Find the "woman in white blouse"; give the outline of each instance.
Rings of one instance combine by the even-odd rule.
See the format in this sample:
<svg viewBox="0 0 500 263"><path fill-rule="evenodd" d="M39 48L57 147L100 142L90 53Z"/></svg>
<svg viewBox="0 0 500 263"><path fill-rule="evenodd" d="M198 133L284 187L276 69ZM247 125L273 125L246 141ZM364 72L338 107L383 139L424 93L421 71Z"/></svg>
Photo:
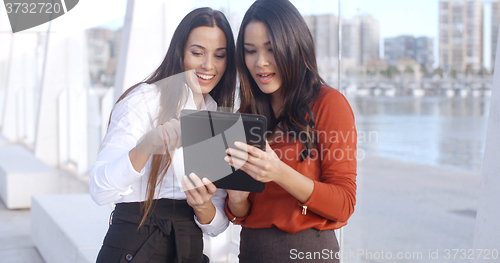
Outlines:
<svg viewBox="0 0 500 263"><path fill-rule="evenodd" d="M179 119L179 110L184 109L197 109L216 110L218 106L233 109L236 75L234 63L234 40L229 23L221 12L207 8L200 8L189 13L177 27L163 62L148 78L127 90L116 103L111 114L108 131L101 145L99 156L90 169L90 190L92 198L100 205L116 203L110 222L110 226L96 262L209 262L203 251L202 232L211 236L216 236L227 228L228 220L224 213L225 190L218 189L209 181L201 175L189 174L191 181L184 174Z"/></svg>

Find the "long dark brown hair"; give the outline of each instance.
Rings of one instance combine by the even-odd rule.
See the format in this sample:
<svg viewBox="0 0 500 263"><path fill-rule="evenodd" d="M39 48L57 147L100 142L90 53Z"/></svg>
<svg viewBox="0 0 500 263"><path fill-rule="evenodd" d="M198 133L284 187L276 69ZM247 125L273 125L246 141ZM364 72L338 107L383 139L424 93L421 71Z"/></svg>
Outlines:
<svg viewBox="0 0 500 263"><path fill-rule="evenodd" d="M224 32L226 40L226 59L227 63L225 71L219 82L209 93L220 107L233 108L234 102L236 80L235 55L235 47L233 35L228 21L222 12L208 8L198 8L186 15L180 23L174 33L167 52L160 66L150 75L146 79L130 88L122 94L116 103L120 102L138 86L144 83L153 84L184 71L184 51L187 40L191 31L199 26L218 27ZM154 196L156 187L161 183L171 163L171 156L168 154L154 154L152 158L151 169L147 183L146 198L143 207L143 215L140 226L143 225L147 217L154 208ZM184 104L180 101L183 96L178 91L172 90L166 92L162 89L158 89L161 93L160 98L160 107L157 118L158 126L178 116L179 111Z"/></svg>
<svg viewBox="0 0 500 263"><path fill-rule="evenodd" d="M257 0L247 11L243 19L237 39L236 50L236 63L239 74L241 98L240 112L245 113L261 114L267 117L268 123L268 130L272 132L278 127L284 132L295 132L299 137L304 149L300 154L301 162L309 156L310 150L315 147L316 139L314 132L315 119L311 110L311 106L319 94L320 88L325 82L318 73L313 38L303 18L296 8L287 0ZM275 60L282 79L280 90L285 102L280 116L275 116L271 104L271 94L265 94L259 88L245 64L244 31L248 24L256 21L263 22L268 32Z"/></svg>

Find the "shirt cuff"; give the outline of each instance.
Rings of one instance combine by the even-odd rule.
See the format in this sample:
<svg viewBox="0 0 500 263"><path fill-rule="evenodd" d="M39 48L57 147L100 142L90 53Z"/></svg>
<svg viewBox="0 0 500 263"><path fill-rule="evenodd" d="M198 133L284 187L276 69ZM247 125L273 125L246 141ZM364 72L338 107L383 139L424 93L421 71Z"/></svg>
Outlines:
<svg viewBox="0 0 500 263"><path fill-rule="evenodd" d="M200 228L203 232L204 233L212 237L214 237L221 233L227 228L228 222L224 217L223 213L216 207L216 212L214 217L211 222L207 224L200 224L195 214L195 217L194 215L195 222Z"/></svg>
<svg viewBox="0 0 500 263"><path fill-rule="evenodd" d="M125 193L131 191L130 187L132 183L145 174L145 168L143 168L140 173L135 170L132 164L129 156L129 152L126 152L122 157L111 163L106 167L106 176L110 182L113 187L126 195Z"/></svg>

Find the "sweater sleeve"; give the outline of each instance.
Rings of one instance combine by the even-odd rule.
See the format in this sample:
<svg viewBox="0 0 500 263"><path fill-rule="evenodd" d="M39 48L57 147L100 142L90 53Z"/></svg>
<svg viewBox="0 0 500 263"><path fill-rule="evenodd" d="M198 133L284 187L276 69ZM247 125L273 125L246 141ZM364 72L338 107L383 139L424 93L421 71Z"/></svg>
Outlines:
<svg viewBox="0 0 500 263"><path fill-rule="evenodd" d="M349 104L343 95L332 88L323 95L312 108L316 107L316 129L318 137L317 151L315 154L320 158L321 172L320 181L314 181L314 189L311 196L307 202L299 205L306 206L308 210L330 220L340 222L346 222L354 211L356 190L356 167L357 163L356 156L357 135L355 127L355 122L353 113Z"/></svg>

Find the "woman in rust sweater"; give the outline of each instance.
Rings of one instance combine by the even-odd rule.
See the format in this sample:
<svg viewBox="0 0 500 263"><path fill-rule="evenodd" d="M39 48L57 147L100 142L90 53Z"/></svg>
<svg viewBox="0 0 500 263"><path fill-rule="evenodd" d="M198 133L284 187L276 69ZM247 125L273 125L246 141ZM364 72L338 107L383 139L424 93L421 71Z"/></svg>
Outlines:
<svg viewBox="0 0 500 263"><path fill-rule="evenodd" d="M341 93L327 86L318 74L313 40L305 22L295 7L287 0L258 0L247 11L243 20L238 37L236 50L237 68L240 74L241 102L240 112L266 115L268 122L268 127L266 151L239 142L227 150L230 157L226 157L226 161L243 170L257 180L267 184L262 194L228 190L226 211L231 221L243 226L240 236L240 262L286 262L312 259L319 262L338 262L338 245L334 230L344 226L354 210L356 189L356 145L357 139L353 113L347 101Z"/></svg>

